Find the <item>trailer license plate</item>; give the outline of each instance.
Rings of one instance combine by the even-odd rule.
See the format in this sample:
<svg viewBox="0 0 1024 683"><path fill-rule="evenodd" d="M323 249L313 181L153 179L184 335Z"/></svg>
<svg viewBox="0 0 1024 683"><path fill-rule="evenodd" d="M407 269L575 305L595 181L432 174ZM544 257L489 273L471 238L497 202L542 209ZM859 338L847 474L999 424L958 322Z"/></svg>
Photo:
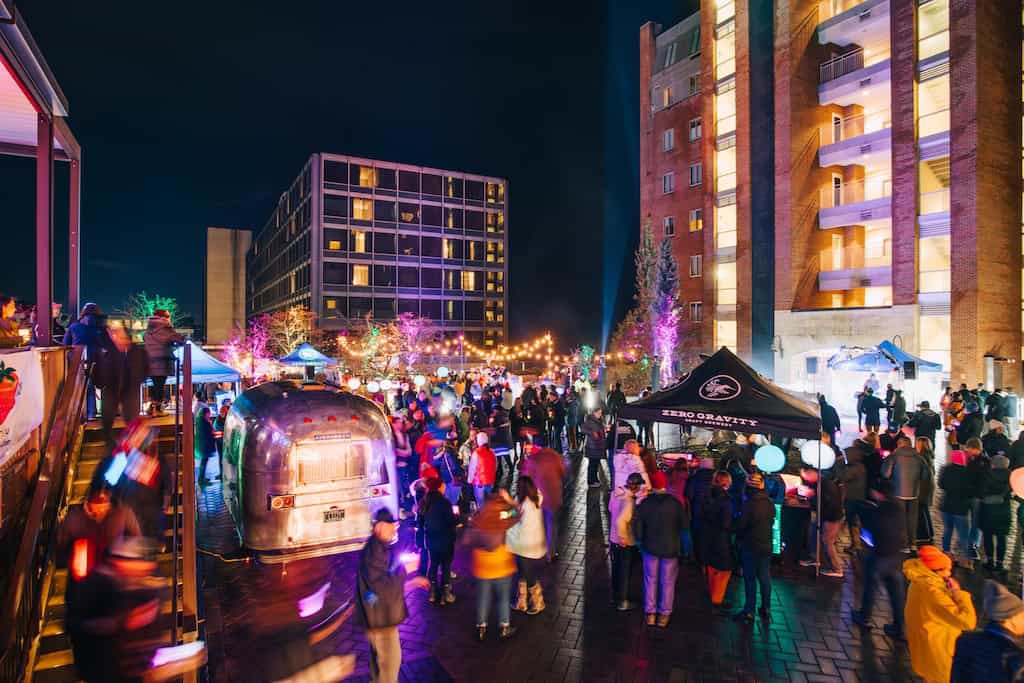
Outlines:
<svg viewBox="0 0 1024 683"><path fill-rule="evenodd" d="M331 509L324 512L324 523L339 522L344 520L345 514L345 510L341 509Z"/></svg>

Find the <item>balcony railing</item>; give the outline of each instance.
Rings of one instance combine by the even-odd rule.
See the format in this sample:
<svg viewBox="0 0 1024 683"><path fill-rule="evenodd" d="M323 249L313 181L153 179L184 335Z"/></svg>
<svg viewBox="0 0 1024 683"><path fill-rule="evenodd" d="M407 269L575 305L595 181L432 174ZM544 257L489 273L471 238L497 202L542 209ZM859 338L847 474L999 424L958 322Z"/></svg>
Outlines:
<svg viewBox="0 0 1024 683"><path fill-rule="evenodd" d="M863 49L857 47L857 49L829 60L820 65L820 83L825 83L861 69L865 66Z"/></svg>
<svg viewBox="0 0 1024 683"><path fill-rule="evenodd" d="M938 190L920 194L920 215L924 215L950 211L950 191L948 187Z"/></svg>
<svg viewBox="0 0 1024 683"><path fill-rule="evenodd" d="M891 178L887 176L873 176L865 179L843 184L839 186L822 188L820 199L820 208L824 209L844 206L891 196Z"/></svg>
<svg viewBox="0 0 1024 683"><path fill-rule="evenodd" d="M840 120L835 120L831 123L821 127L820 132L820 144L823 146L837 143L880 130L891 128L890 110L886 109L880 111L844 117Z"/></svg>
<svg viewBox="0 0 1024 683"><path fill-rule="evenodd" d="M947 108L920 116L918 120L918 137L923 138L938 133L950 130L950 110Z"/></svg>

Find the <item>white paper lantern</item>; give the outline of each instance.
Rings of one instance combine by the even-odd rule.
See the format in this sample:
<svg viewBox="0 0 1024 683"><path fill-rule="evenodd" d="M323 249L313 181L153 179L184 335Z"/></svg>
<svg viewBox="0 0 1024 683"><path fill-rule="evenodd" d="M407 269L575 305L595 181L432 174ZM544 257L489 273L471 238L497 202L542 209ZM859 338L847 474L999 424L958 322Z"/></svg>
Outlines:
<svg viewBox="0 0 1024 683"><path fill-rule="evenodd" d="M384 391L388 391L392 389L393 385L391 381L387 379L384 379L379 382L380 389Z"/></svg>
<svg viewBox="0 0 1024 683"><path fill-rule="evenodd" d="M371 394L375 394L379 392L381 388L381 384L376 381L371 381L367 383L367 389Z"/></svg>
<svg viewBox="0 0 1024 683"><path fill-rule="evenodd" d="M421 387L426 383L426 378L422 375L417 375L413 378L413 382L416 387Z"/></svg>
<svg viewBox="0 0 1024 683"><path fill-rule="evenodd" d="M437 368L436 375L440 378L447 378L450 374L450 370L445 366L441 366Z"/></svg>
<svg viewBox="0 0 1024 683"><path fill-rule="evenodd" d="M830 469L835 463L835 454L829 445L822 444L816 440L812 441L808 440L804 444L800 449L802 462L809 466L822 470ZM819 452L820 454L820 465L819 462Z"/></svg>
<svg viewBox="0 0 1024 683"><path fill-rule="evenodd" d="M347 384L350 390L355 391L359 389L361 383L359 379L355 377L349 379Z"/></svg>
<svg viewBox="0 0 1024 683"><path fill-rule="evenodd" d="M784 467L786 463L786 457L782 450L776 446L770 444L759 447L755 452L754 455L755 462L758 468L764 472L769 473L775 473L781 471Z"/></svg>

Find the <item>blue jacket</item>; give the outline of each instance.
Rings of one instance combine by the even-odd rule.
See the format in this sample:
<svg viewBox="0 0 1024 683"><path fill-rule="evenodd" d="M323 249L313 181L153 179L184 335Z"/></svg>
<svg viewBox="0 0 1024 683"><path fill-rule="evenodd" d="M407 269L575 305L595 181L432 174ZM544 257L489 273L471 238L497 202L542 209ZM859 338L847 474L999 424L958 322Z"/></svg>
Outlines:
<svg viewBox="0 0 1024 683"><path fill-rule="evenodd" d="M98 355L99 347L102 336L106 333L99 316L90 314L83 317L78 321L70 325L66 331L62 343L66 346L86 346L86 358L90 360L96 360Z"/></svg>

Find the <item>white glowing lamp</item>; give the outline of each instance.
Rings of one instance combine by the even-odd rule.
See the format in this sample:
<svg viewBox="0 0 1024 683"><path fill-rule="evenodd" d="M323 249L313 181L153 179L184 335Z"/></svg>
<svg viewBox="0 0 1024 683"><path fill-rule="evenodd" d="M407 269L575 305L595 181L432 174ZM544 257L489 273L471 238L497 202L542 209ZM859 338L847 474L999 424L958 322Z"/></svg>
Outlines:
<svg viewBox="0 0 1024 683"><path fill-rule="evenodd" d="M353 377L348 380L347 385L350 390L354 391L358 390L361 384L360 379Z"/></svg>
<svg viewBox="0 0 1024 683"><path fill-rule="evenodd" d="M418 388L423 386L426 382L425 376L421 375L416 375L413 379L414 385Z"/></svg>
<svg viewBox="0 0 1024 683"><path fill-rule="evenodd" d="M804 443L800 450L802 462L809 466L823 470L830 469L835 463L835 454L831 447L820 443L820 441L809 441ZM819 452L820 454L820 465L819 462Z"/></svg>
<svg viewBox="0 0 1024 683"><path fill-rule="evenodd" d="M384 391L388 391L393 388L393 384L389 379L384 379L379 382L380 389Z"/></svg>
<svg viewBox="0 0 1024 683"><path fill-rule="evenodd" d="M775 473L780 471L784 468L786 460L785 455L779 447L770 444L759 447L754 453L754 457L757 467L764 472L769 473Z"/></svg>

